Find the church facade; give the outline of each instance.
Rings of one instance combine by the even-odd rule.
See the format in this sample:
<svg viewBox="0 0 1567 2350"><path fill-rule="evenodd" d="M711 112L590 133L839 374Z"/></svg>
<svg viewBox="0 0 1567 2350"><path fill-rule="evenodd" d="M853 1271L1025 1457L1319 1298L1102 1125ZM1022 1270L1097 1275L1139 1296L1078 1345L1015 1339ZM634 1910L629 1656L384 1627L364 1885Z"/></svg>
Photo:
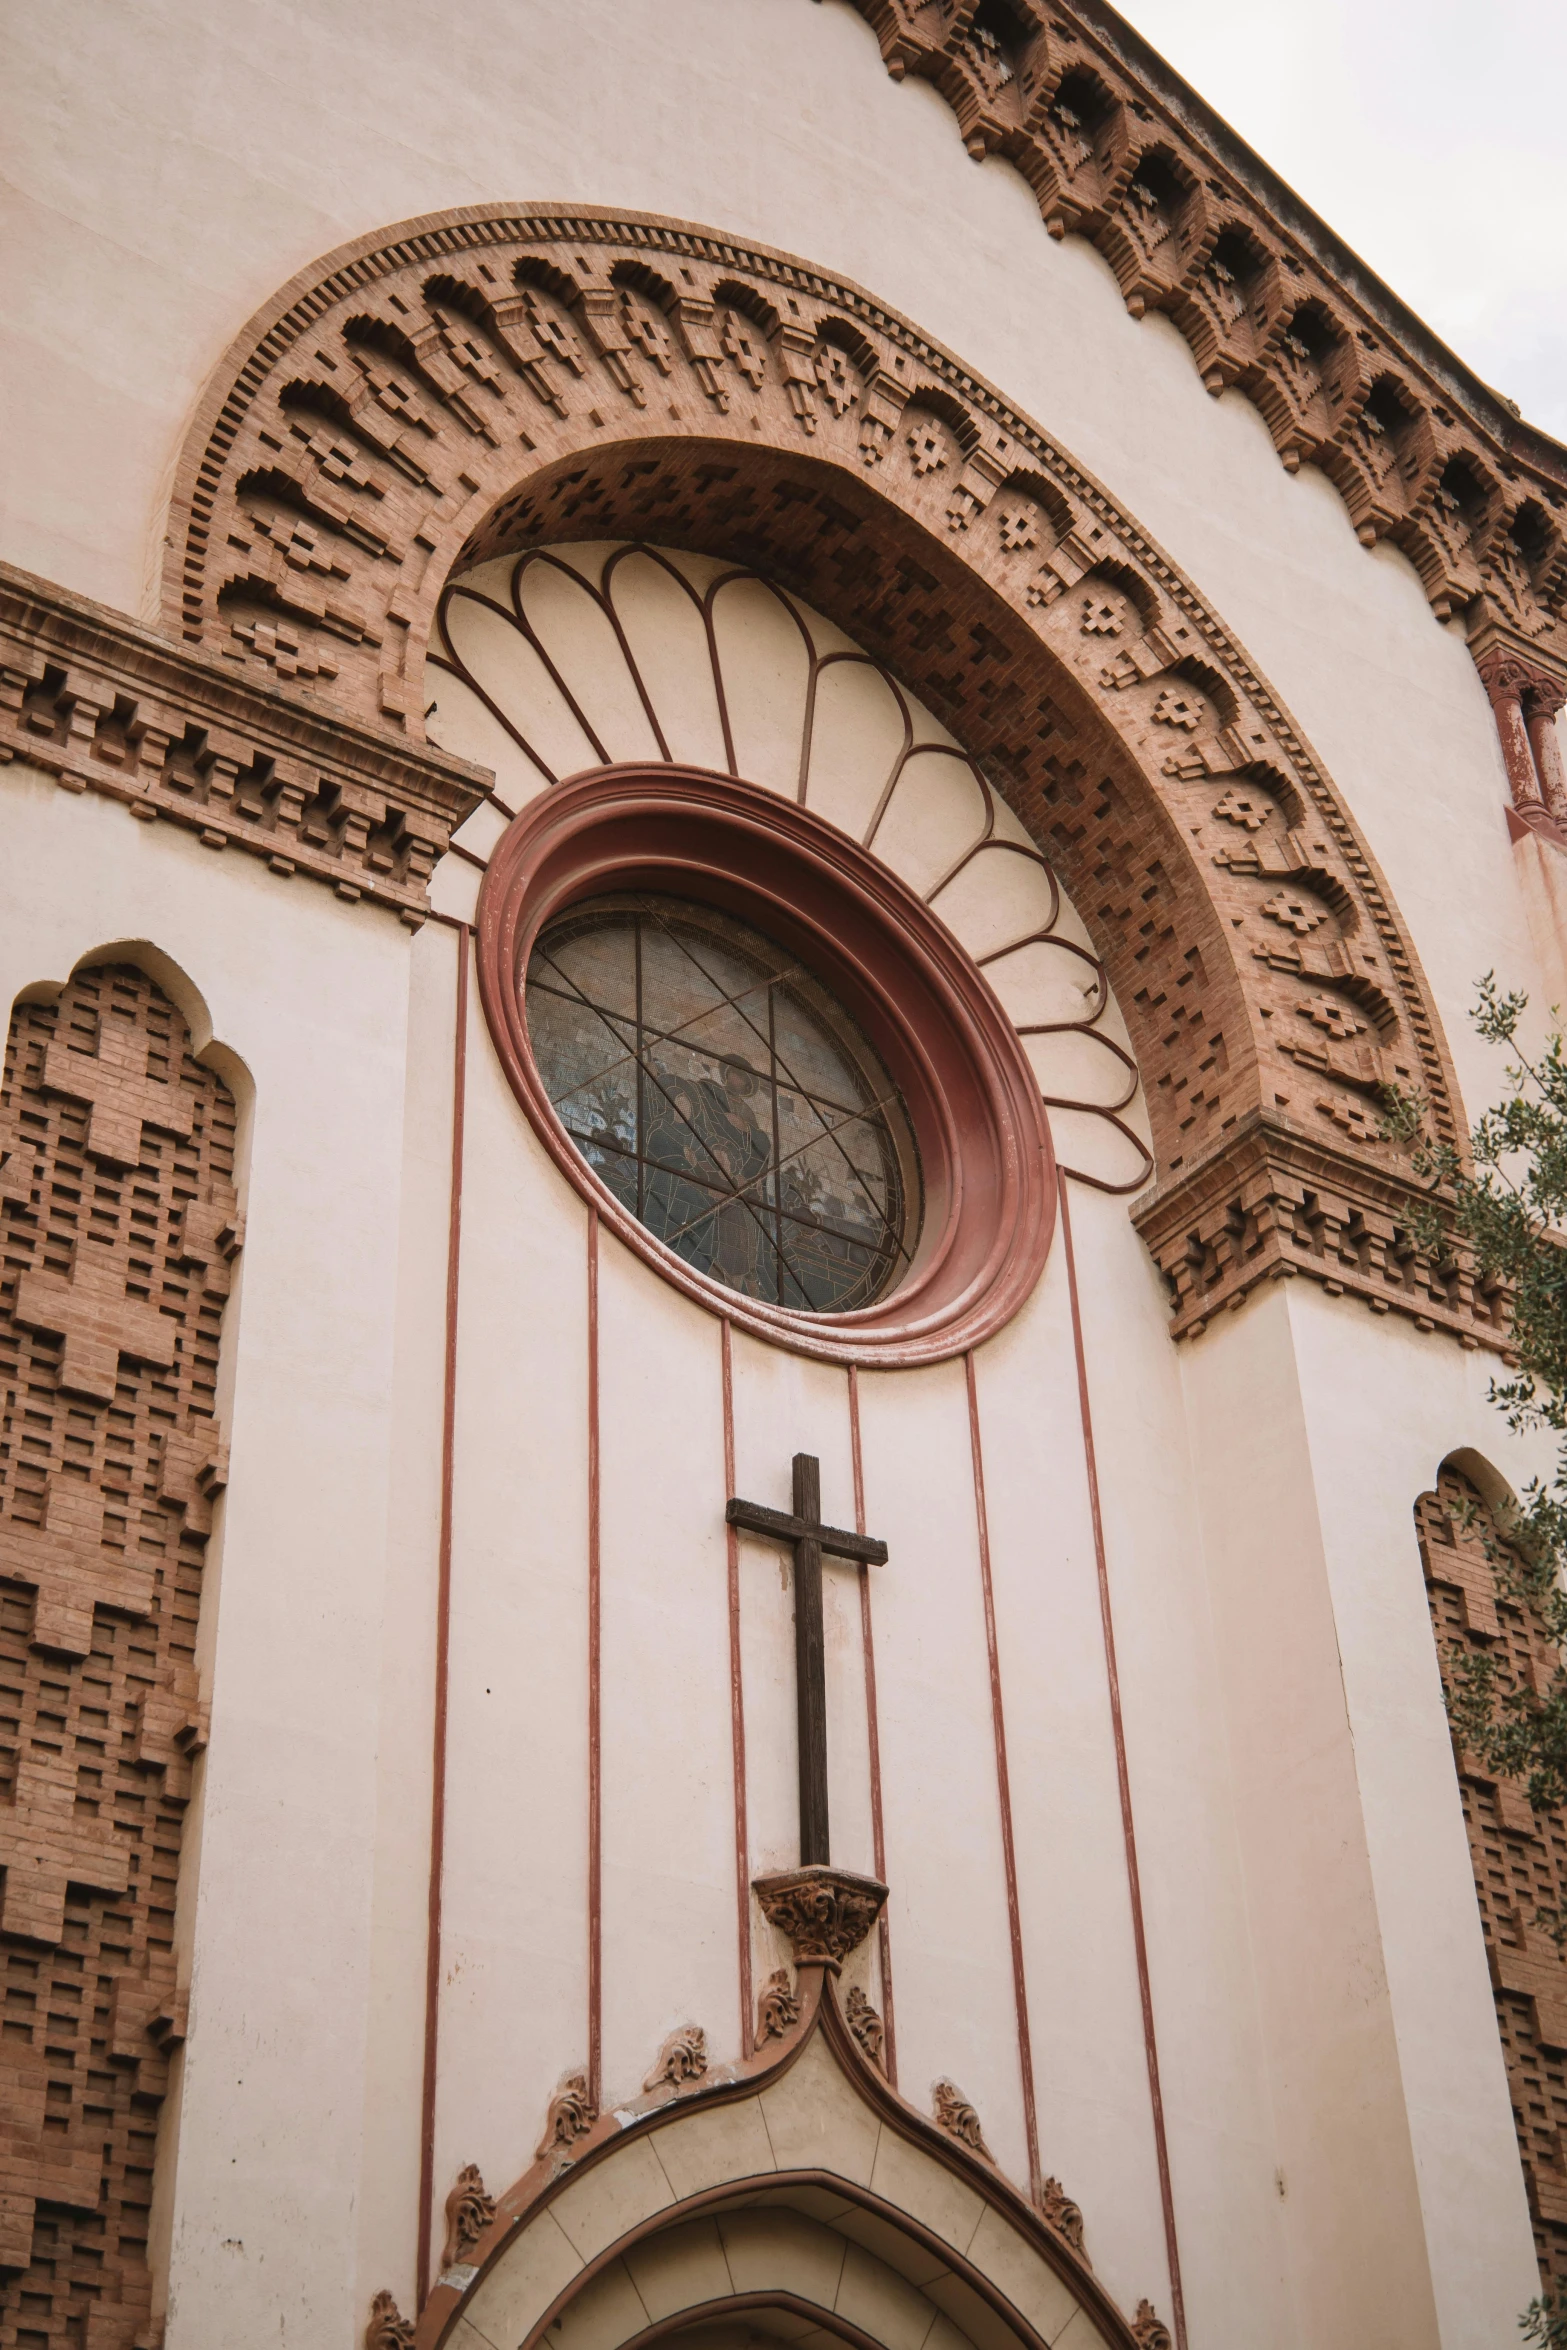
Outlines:
<svg viewBox="0 0 1567 2350"><path fill-rule="evenodd" d="M1477 1531L1543 1465L1487 1398L1508 1351L1506 1297L1412 1239L1417 1182L1383 1115L1395 1086L1454 1142L1503 1081L1466 1017L1480 975L1567 1003L1567 454L1476 380L1100 0L526 0L510 7L128 12L78 0L9 32L21 226L3 320L11 461L0 562L5 1078L0 1104L0 2349L743 2350L776 2340L922 2350L1491 2350L1567 2267L1567 1961L1540 1922L1562 1899L1567 1829L1452 1743L1442 1677L1466 1650L1539 1687L1554 1667Z"/></svg>

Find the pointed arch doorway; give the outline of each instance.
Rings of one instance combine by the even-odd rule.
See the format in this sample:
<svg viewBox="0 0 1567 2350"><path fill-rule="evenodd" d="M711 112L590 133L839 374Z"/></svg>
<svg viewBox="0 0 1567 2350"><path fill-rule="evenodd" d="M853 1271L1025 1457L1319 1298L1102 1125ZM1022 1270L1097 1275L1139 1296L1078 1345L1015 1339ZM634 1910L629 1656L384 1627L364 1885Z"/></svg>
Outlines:
<svg viewBox="0 0 1567 2350"><path fill-rule="evenodd" d="M686 2082L662 2082L591 2124L563 2148L553 2128L532 2168L495 2204L493 2218L439 2277L416 2327L416 2350L652 2350L770 2350L774 2343L894 2350L1164 2350L1170 2337L1145 2302L1130 2325L1092 2274L1075 2205L1046 2195L1054 2226L991 2163L969 2108L956 2107L949 2130L920 2114L891 2089L841 2004L833 1964L800 1962L792 2001L797 2015L747 2061Z"/></svg>

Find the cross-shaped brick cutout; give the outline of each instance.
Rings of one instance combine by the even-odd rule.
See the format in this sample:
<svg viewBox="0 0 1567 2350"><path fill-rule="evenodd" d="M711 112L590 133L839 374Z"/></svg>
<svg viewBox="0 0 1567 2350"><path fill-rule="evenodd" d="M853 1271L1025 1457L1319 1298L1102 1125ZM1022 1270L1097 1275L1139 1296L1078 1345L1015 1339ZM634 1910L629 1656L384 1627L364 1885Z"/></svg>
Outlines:
<svg viewBox="0 0 1567 2350"><path fill-rule="evenodd" d="M1521 1947L1515 1949L1494 1944L1489 1953L1493 1983L1503 1990L1528 1996L1533 2004L1536 2034L1542 2045L1559 2050L1567 2049L1567 1958L1554 1942L1532 1925L1525 1912L1514 1912L1514 1925Z"/></svg>
<svg viewBox="0 0 1567 2350"><path fill-rule="evenodd" d="M0 1807L0 1861L6 1872L0 1900L0 1931L54 1945L63 1940L66 1887L75 1883L112 1896L125 1893L128 1883L128 1852L108 1818L95 1816L76 1806L76 1771L66 1757L35 1746L20 1755L14 1801Z"/></svg>
<svg viewBox="0 0 1567 2350"><path fill-rule="evenodd" d="M25 2041L7 2038L0 2045L0 2269L24 2269L30 2264L35 2203L40 2199L78 2210L95 2211L101 2197L102 2144L61 2142L45 2125L49 2070L42 2052Z"/></svg>
<svg viewBox="0 0 1567 2350"><path fill-rule="evenodd" d="M95 1157L113 1164L133 1166L140 1162L144 1122L183 1138L193 1131L193 1105L183 1087L158 1080L149 1075L146 1041L133 1025L105 1010L100 1019L97 1055L79 1052L57 1038L47 1046L43 1078L44 1088L90 1104L86 1147Z"/></svg>
<svg viewBox="0 0 1567 2350"><path fill-rule="evenodd" d="M123 1273L107 1250L88 1241L77 1244L71 1278L27 1269L18 1278L14 1317L25 1327L62 1335L65 1341L59 1379L61 1390L101 1404L113 1401L120 1354L166 1369L175 1363L179 1326L148 1303L128 1296Z"/></svg>
<svg viewBox="0 0 1567 2350"><path fill-rule="evenodd" d="M1460 1592L1466 1630L1482 1638L1497 1639L1502 1629L1496 1611L1494 1569L1483 1548L1458 1542L1446 1543L1432 1540L1425 1545L1427 1575L1430 1580L1456 1588Z"/></svg>
<svg viewBox="0 0 1567 2350"><path fill-rule="evenodd" d="M95 1605L102 1603L142 1618L151 1612L154 1590L154 1565L102 1547L104 1497L76 1480L57 1473L49 1482L45 1525L35 1527L12 1520L0 1521L0 1576L36 1587L32 1647L81 1659L90 1652Z"/></svg>

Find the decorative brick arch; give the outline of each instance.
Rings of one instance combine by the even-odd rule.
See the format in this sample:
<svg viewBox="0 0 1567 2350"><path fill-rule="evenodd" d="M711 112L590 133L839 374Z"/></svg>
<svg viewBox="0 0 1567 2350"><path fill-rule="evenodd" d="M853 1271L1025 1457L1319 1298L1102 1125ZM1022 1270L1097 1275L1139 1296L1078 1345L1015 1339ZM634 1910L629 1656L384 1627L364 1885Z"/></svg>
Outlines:
<svg viewBox="0 0 1567 2350"><path fill-rule="evenodd" d="M1171 1286L1179 1337L1271 1273L1297 1270L1467 1337L1495 1338L1495 1313L1460 1264L1423 1265L1403 1239L1408 1183L1378 1128L1383 1083L1421 1088L1444 1136L1463 1128L1451 1068L1415 953L1355 825L1290 718L1190 582L1074 461L952 356L864 292L782 255L675 222L543 208L453 211L359 240L301 274L247 327L212 379L179 465L168 533L165 625L253 681L304 685L353 720L421 742L426 653L442 587L459 568L512 549L575 538L636 537L739 557L791 586L907 680L975 755L1053 863L1093 933L1131 1030L1149 1100L1159 1182L1134 1213Z"/></svg>

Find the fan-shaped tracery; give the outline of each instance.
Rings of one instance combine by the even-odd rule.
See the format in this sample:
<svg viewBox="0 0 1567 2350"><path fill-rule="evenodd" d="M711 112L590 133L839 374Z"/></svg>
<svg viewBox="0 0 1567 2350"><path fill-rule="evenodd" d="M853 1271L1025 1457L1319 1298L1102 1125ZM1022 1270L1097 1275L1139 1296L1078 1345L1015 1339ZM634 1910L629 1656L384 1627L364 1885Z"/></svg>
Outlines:
<svg viewBox="0 0 1567 2350"><path fill-rule="evenodd" d="M443 595L430 665L440 676L427 717L432 736L496 770L495 807L509 818L539 790L587 767L654 758L712 768L761 783L824 816L893 868L956 934L988 976L1028 1048L1068 1171L1106 1191L1136 1191L1152 1171L1134 1056L1102 962L1045 857L969 755L898 680L822 618L756 571L637 543L567 546L496 559L454 580Z"/></svg>
<svg viewBox="0 0 1567 2350"><path fill-rule="evenodd" d="M963 744L1080 910L1131 1032L1162 1186L1135 1214L1171 1288L1178 1337L1286 1267L1463 1336L1496 1337L1498 1315L1457 1259L1435 1266L1409 1243L1407 1167L1379 1129L1386 1082L1420 1089L1443 1136L1463 1128L1440 1030L1409 941L1356 828L1289 717L1197 591L1081 468L973 372L859 288L687 224L540 209L450 213L360 241L304 274L252 322L208 388L180 468L169 533L168 616L185 638L255 676L303 680L351 716L420 736L435 610L454 573L564 542L640 539L752 568L848 630L853 645L799 647L756 693L798 697L814 676L813 738L858 649L908 685ZM1138 173L1146 146L1076 84L1065 143L1092 146L1121 189L1147 188L1141 276L1161 301L1166 248L1184 238L1202 186ZM571 710L578 682L531 608L537 565L524 601L559 675L511 628L536 675L525 755L499 725L500 767L563 774L599 756ZM709 695L689 714L718 773L736 768L787 792L798 779L758 771L742 720L716 712ZM1247 220L1218 221L1211 316L1233 304L1260 252ZM887 859L933 753L916 739L875 838ZM721 664L738 609L766 588L741 579L720 591L709 616ZM974 858L934 902L946 922L978 863L991 896L1005 856ZM1059 1019L1105 1032L1083 1000L1037 1014L1036 1044ZM1376 464L1405 426L1367 407ZM458 627L507 625L505 583L491 614L470 605ZM1523 763L1543 704L1514 710ZM709 625L694 606L671 624L687 643ZM629 674L653 757L664 756ZM31 691L61 709L47 675Z"/></svg>

